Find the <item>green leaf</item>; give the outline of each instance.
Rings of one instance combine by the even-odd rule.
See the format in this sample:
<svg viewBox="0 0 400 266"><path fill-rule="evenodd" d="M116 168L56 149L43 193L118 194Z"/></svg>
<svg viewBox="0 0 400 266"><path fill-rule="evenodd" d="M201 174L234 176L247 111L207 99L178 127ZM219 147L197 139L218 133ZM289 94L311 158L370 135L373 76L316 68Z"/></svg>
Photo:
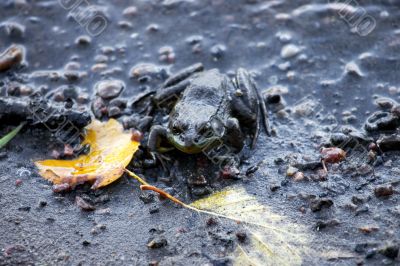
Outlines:
<svg viewBox="0 0 400 266"><path fill-rule="evenodd" d="M23 122L17 127L6 135L0 139L0 149L4 147L7 143L13 139L23 127L26 123L27 122Z"/></svg>

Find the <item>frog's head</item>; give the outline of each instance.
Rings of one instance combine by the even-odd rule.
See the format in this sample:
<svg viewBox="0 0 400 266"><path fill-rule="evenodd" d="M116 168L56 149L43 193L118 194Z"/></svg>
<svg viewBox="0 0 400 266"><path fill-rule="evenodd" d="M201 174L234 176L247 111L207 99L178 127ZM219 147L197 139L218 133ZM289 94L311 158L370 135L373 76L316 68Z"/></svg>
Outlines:
<svg viewBox="0 0 400 266"><path fill-rule="evenodd" d="M200 153L206 149L211 147L217 143L222 143L221 139L225 132L225 128L223 124L219 119L215 119L207 115L204 109L201 114L193 111L183 113L173 113L170 118L168 129L169 127L168 139L170 143L183 152L190 154Z"/></svg>

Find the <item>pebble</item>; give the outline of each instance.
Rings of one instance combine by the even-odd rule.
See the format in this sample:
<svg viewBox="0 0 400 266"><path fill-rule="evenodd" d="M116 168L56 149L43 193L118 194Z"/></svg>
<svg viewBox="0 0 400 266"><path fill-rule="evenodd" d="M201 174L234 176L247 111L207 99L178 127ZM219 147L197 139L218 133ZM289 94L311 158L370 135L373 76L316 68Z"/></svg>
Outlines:
<svg viewBox="0 0 400 266"><path fill-rule="evenodd" d="M24 49L22 46L16 45L12 45L6 49L1 55L0 53L0 72L6 71L13 67L13 66L17 65L21 63L24 57Z"/></svg>
<svg viewBox="0 0 400 266"><path fill-rule="evenodd" d="M374 193L376 197L384 197L391 196L394 192L393 186L389 185L381 185L374 188Z"/></svg>
<svg viewBox="0 0 400 266"><path fill-rule="evenodd" d="M210 48L210 52L214 60L218 60L222 58L224 55L227 49L225 45L220 44L216 44L218 45L215 45Z"/></svg>
<svg viewBox="0 0 400 266"><path fill-rule="evenodd" d="M154 194L143 192L139 197L141 201L145 204L153 203L155 199Z"/></svg>
<svg viewBox="0 0 400 266"><path fill-rule="evenodd" d="M302 49L302 48L296 45L292 44L288 44L284 46L281 51L281 57L284 58L284 59L293 57L297 55Z"/></svg>
<svg viewBox="0 0 400 266"><path fill-rule="evenodd" d="M105 230L106 229L106 225L102 224L99 224L95 226L91 229L90 233L94 235L96 235Z"/></svg>
<svg viewBox="0 0 400 266"><path fill-rule="evenodd" d="M364 75L357 64L354 62L350 62L345 65L345 71L346 73L354 75L359 77L363 77Z"/></svg>
<svg viewBox="0 0 400 266"><path fill-rule="evenodd" d="M304 173L299 171L300 172L296 172L293 177L293 180L297 182L299 182L303 180L304 180L305 176L304 177Z"/></svg>
<svg viewBox="0 0 400 266"><path fill-rule="evenodd" d="M399 251L399 246L395 244L391 244L379 250L379 254L380 253L385 256L391 259L395 259L398 255Z"/></svg>
<svg viewBox="0 0 400 266"><path fill-rule="evenodd" d="M115 98L121 93L125 86L125 84L120 80L106 80L98 82L95 86L95 89L97 93L101 98L106 99L111 99Z"/></svg>
<svg viewBox="0 0 400 266"><path fill-rule="evenodd" d="M126 8L122 11L123 16L128 17L132 17L136 15L137 15L138 11L137 7L135 6L130 6Z"/></svg>
<svg viewBox="0 0 400 266"><path fill-rule="evenodd" d="M111 107L109 107L108 110L108 116L111 117L117 117L121 115L122 113L121 109L119 107L113 106Z"/></svg>
<svg viewBox="0 0 400 266"><path fill-rule="evenodd" d="M19 23L15 22L6 22L1 25L3 26L6 33L9 37L22 38L24 37L25 33L25 26Z"/></svg>
<svg viewBox="0 0 400 266"><path fill-rule="evenodd" d="M298 168L291 166L290 166L287 168L286 175L290 177L293 176L299 171Z"/></svg>
<svg viewBox="0 0 400 266"><path fill-rule="evenodd" d="M95 210L95 207L86 201L81 197L80 196L76 196L75 198L75 202L77 206L81 208L82 210L87 211L91 211Z"/></svg>
<svg viewBox="0 0 400 266"><path fill-rule="evenodd" d="M84 35L77 37L75 41L75 44L78 45L85 46L89 45L92 41L91 37L87 35Z"/></svg>
<svg viewBox="0 0 400 266"><path fill-rule="evenodd" d="M156 249L160 248L165 247L168 243L166 239L162 237L157 237L150 241L149 242L147 245L148 248L152 249Z"/></svg>
<svg viewBox="0 0 400 266"><path fill-rule="evenodd" d="M317 212L320 211L325 208L329 208L333 205L333 201L330 199L315 199L311 201L310 208L313 212Z"/></svg>

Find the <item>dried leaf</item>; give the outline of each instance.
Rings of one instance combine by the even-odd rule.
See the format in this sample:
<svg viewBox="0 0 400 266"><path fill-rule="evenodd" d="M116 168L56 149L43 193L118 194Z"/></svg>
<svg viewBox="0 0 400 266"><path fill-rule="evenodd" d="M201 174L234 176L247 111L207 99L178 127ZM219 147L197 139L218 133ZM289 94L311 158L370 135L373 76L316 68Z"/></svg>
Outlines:
<svg viewBox="0 0 400 266"><path fill-rule="evenodd" d="M233 255L234 259L234 265L301 265L305 256L309 256L308 244L311 239L310 234L307 234L307 228L301 225L290 221L290 219L281 215L272 212L270 208L258 202L255 197L251 196L242 188L234 187L215 193L207 198L193 202L190 206L202 212L238 222L248 234L248 240L243 243L238 243Z"/></svg>
<svg viewBox="0 0 400 266"><path fill-rule="evenodd" d="M130 133L124 132L122 125L115 120L112 119L104 123L96 120L87 126L85 138L82 145L90 145L90 152L86 155L82 155L73 160L48 160L35 162L41 176L57 185L66 184L73 186L87 181L94 182L92 189L96 189L108 185L121 177L124 172L126 167L132 159L133 155L139 147L139 142L132 140Z"/></svg>

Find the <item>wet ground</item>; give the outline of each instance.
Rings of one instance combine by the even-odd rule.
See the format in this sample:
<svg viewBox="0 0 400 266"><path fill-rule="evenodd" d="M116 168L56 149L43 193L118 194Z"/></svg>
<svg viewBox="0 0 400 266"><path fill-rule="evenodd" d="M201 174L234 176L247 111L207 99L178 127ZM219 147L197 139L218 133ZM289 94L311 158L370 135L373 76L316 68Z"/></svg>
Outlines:
<svg viewBox="0 0 400 266"><path fill-rule="evenodd" d="M193 0L135 1L134 7L130 1L88 1L73 8L62 1L6 1L0 3L0 50L4 51L12 44L23 44L26 56L23 63L1 73L0 96L22 99L32 91L39 91L53 102L71 102L76 109L83 108L102 119L112 116L126 122L132 115L131 103L139 93L159 86L168 75L197 62L203 63L206 69L215 68L230 75L241 66L252 72L263 95L281 95L279 104L269 102L271 123L275 133L271 138L262 133L254 151L246 150L247 158L241 170L257 164L259 170L239 181L216 180L211 188L215 190L234 184L242 186L261 203L296 224L303 225L310 240L302 265L397 265L400 260L397 256L399 245L399 154L395 151L380 153L369 152L369 141L363 136L357 149L346 147L349 157L342 163L328 165L328 176L323 173L319 164L315 170L304 166L304 162L318 160L320 146L329 144L333 132L363 131L364 120L378 109L376 99L381 96L397 101L400 95L399 81L400 13L397 1L363 1L357 10L355 1L344 7L329 1L199 1ZM50 158L52 150L61 146L48 130L33 126L24 129L0 155L0 264L101 265L155 265L219 265L232 264L232 252L237 242L235 227L222 221L212 226L206 215L200 215L140 192L135 181L125 177L106 188L92 193L87 186L79 186L74 192L54 194L49 183L41 179L33 165L34 160ZM188 202L197 198L186 184L188 178L203 171L194 157L172 154L176 163L172 180L158 169L134 169L146 176L150 181ZM124 89L118 98L128 103L111 103L95 96L94 86L99 80L122 80ZM87 3L98 16L107 21L103 32L88 26L95 14L82 19L77 12L84 9ZM75 203L76 195L95 205L96 210L84 212ZM363 28L352 15L359 14L376 22L375 27ZM289 165L296 166L304 175L287 176ZM11 121L6 119L1 126L1 133L8 132ZM162 247L151 249L146 245L155 238ZM215 176L213 168L204 174ZM370 135L376 139L380 132Z"/></svg>

